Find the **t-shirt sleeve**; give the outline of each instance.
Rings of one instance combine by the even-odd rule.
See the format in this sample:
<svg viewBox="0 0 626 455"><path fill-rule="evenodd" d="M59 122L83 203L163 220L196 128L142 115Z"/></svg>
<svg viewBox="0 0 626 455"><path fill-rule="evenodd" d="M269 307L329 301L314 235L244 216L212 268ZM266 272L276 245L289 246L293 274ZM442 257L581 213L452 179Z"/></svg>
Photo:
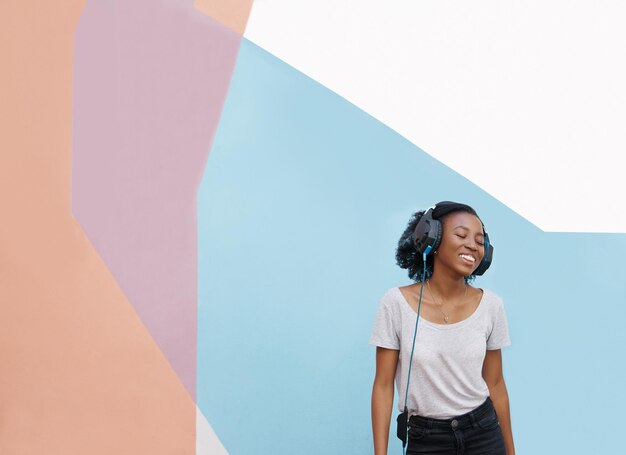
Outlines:
<svg viewBox="0 0 626 455"><path fill-rule="evenodd" d="M393 300L390 289L381 299L376 313L375 320L369 343L369 344L385 348L399 350L400 346L398 333L399 327L398 328L399 321L396 320L393 304Z"/></svg>
<svg viewBox="0 0 626 455"><path fill-rule="evenodd" d="M494 320L492 330L487 340L487 350L496 350L510 345L511 343L509 335L508 324L502 300L498 298L493 318Z"/></svg>

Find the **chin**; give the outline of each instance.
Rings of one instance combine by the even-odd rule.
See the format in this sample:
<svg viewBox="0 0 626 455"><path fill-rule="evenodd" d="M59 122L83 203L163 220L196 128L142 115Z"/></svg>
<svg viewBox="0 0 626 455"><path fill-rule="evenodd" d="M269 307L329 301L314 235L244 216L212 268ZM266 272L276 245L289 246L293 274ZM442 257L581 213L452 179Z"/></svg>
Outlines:
<svg viewBox="0 0 626 455"><path fill-rule="evenodd" d="M475 268L468 272L467 269L461 270L459 272L464 278L468 277L472 275L476 269L477 268Z"/></svg>

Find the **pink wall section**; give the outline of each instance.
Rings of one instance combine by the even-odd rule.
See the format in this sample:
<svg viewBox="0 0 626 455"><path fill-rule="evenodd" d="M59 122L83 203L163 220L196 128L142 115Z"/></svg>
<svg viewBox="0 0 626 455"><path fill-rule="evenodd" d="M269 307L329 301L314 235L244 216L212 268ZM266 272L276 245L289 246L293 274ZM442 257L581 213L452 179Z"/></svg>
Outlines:
<svg viewBox="0 0 626 455"><path fill-rule="evenodd" d="M194 398L196 393L197 263L196 196L233 69L241 37L189 5L171 4L149 0L89 2L77 28L75 44L73 156L72 169L72 208L74 214L160 348Z"/></svg>
<svg viewBox="0 0 626 455"><path fill-rule="evenodd" d="M124 1L68 1L60 2L1 2L0 16L0 236L0 454L195 454L196 305L197 301L196 195L252 1L243 0L228 11L219 1L178 2ZM205 16L213 11L217 21Z"/></svg>

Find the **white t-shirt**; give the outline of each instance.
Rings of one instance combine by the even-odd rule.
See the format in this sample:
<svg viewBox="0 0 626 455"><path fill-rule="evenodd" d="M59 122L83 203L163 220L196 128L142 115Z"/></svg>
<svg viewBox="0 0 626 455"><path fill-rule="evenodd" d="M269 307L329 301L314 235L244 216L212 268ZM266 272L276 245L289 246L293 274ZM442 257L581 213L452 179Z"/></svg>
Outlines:
<svg viewBox="0 0 626 455"><path fill-rule="evenodd" d="M409 415L417 414L426 417L446 419L467 413L482 404L490 394L482 375L482 367L487 350L495 350L510 345L507 322L502 299L490 290L484 288L481 300L476 310L465 320L450 324L438 324L430 322L420 316L415 344L408 396ZM388 290L381 298L369 344L400 351L395 377L395 382L399 397L398 408L401 413L404 408L407 376L417 313L408 303L399 289L395 287Z"/></svg>

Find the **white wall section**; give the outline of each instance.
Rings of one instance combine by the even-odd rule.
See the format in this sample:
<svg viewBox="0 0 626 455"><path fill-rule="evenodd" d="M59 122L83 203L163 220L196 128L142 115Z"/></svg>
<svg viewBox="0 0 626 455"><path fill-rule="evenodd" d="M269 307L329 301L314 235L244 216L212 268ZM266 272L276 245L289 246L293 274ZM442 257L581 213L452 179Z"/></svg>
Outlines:
<svg viewBox="0 0 626 455"><path fill-rule="evenodd" d="M228 453L215 433L213 429L200 409L196 406L196 455L228 455Z"/></svg>
<svg viewBox="0 0 626 455"><path fill-rule="evenodd" d="M620 210L626 186L623 180L626 114L626 27L626 4L621 2L509 1L420 1L410 0L385 2L366 0L256 0L244 36L348 100L476 184L545 231L600 232L626 232L626 211Z"/></svg>

